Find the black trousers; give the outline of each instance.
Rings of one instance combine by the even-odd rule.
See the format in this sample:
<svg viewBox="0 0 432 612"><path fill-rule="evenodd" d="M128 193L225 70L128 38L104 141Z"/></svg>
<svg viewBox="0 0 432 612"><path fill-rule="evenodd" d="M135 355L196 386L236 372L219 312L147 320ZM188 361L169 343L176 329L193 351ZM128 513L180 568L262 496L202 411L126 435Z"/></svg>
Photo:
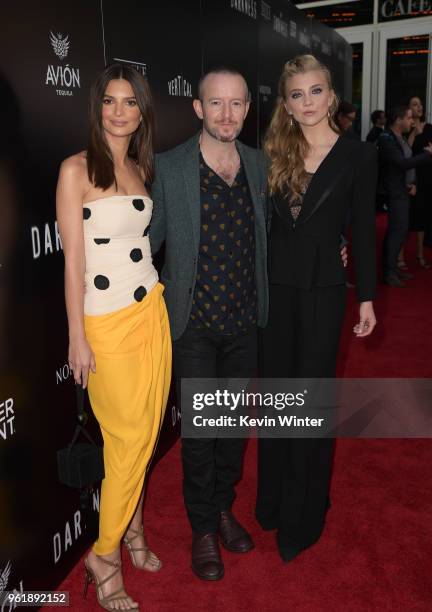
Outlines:
<svg viewBox="0 0 432 612"><path fill-rule="evenodd" d="M409 228L410 200L408 196L405 198L402 197L398 198L387 197L388 215L388 225L383 244L383 268L384 276L393 276L397 275L397 266L398 254L406 239Z"/></svg>
<svg viewBox="0 0 432 612"><path fill-rule="evenodd" d="M288 439L259 439L258 480L258 492L256 510L257 520L264 529L276 529L279 548L287 547L303 550L318 540L323 530L328 501L334 443L332 439ZM260 333L260 375L267 378L335 378L337 353L344 313L346 296L345 286L315 288L309 291L281 285L270 285L269 321L267 327Z"/></svg>
<svg viewBox="0 0 432 612"><path fill-rule="evenodd" d="M182 439L183 489L185 503L192 530L197 533L217 533L221 510L229 510L235 497L235 485L241 476L244 440L219 438L213 439L186 439ZM234 336L222 336L208 329L195 329L189 326L180 338L173 343L173 358L177 397L181 397L181 378L248 378L255 375L257 366L257 328ZM192 410L192 406L181 406L182 412Z"/></svg>

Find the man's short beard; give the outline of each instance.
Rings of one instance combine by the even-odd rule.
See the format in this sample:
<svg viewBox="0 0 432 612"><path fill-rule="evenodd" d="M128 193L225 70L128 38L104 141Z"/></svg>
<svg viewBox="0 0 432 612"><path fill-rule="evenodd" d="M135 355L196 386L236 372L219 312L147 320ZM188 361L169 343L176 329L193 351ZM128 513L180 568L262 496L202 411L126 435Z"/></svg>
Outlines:
<svg viewBox="0 0 432 612"><path fill-rule="evenodd" d="M241 130L241 128L237 130L236 130L233 136L225 137L220 135L216 130L210 129L208 125L204 122L203 126L206 131L214 138L220 142L224 142L226 143L230 142L234 142L237 138Z"/></svg>

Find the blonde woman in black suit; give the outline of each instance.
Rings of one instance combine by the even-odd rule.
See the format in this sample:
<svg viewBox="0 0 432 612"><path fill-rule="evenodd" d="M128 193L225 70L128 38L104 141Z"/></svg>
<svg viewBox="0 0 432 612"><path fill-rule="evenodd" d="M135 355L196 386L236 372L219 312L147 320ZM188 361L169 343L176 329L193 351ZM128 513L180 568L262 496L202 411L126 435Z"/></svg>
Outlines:
<svg viewBox="0 0 432 612"><path fill-rule="evenodd" d="M269 241L269 321L262 334L261 351L262 376L269 378L333 378L336 374L336 360L345 307L345 273L340 254L340 241L348 216L351 220L357 296L359 303L359 320L352 331L360 338L370 335L376 324L372 300L374 296L376 276L375 253L375 194L377 167L376 150L370 144L340 137L333 118L338 105L329 70L311 55L302 55L286 64L279 83L279 97L265 141L265 148L270 160L269 184L272 202ZM263 529L277 529L278 549L283 560L289 561L318 540L322 532L327 509L333 445L332 439L260 439L257 517Z"/></svg>

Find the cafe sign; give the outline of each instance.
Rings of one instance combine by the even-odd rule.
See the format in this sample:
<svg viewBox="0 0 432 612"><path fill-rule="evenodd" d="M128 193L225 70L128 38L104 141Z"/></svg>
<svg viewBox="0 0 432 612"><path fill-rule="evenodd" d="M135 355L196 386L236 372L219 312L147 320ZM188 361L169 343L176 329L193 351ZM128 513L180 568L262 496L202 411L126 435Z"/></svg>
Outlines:
<svg viewBox="0 0 432 612"><path fill-rule="evenodd" d="M379 9L379 22L394 20L411 18L432 15L432 0L380 0Z"/></svg>

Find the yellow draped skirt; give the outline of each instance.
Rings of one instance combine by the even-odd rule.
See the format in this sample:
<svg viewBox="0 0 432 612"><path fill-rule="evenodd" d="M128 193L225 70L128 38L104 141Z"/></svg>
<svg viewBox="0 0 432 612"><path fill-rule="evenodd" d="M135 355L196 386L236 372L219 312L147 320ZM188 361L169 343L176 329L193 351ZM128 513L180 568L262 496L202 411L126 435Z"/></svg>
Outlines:
<svg viewBox="0 0 432 612"><path fill-rule="evenodd" d="M91 405L103 435L105 476L101 490L99 536L93 548L96 555L107 555L118 547L127 527L135 512L143 487L144 480L159 436L168 397L171 377L171 342L168 318L164 300L162 296L163 286L159 283L142 301L106 315L85 316L85 332L96 359L96 373L90 373L88 387Z"/></svg>

